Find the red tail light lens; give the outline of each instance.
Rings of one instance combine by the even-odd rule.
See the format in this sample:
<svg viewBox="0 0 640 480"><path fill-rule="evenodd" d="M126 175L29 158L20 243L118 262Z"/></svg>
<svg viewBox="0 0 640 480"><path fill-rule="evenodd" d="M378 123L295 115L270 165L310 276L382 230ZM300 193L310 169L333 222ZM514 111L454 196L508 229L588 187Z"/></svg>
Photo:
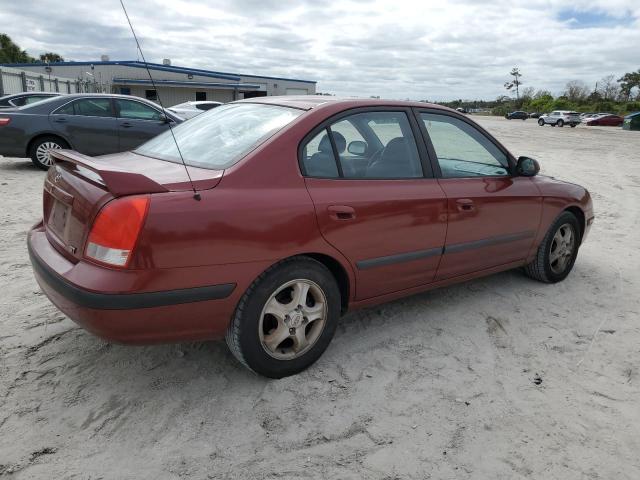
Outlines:
<svg viewBox="0 0 640 480"><path fill-rule="evenodd" d="M146 197L125 197L114 200L105 205L96 217L90 232L85 251L86 257L108 265L126 267L131 259L133 250L135 246L147 213L150 198Z"/></svg>
<svg viewBox="0 0 640 480"><path fill-rule="evenodd" d="M2 117L1 119L0 117L0 126L5 126L9 124L11 119L11 118L6 117Z"/></svg>

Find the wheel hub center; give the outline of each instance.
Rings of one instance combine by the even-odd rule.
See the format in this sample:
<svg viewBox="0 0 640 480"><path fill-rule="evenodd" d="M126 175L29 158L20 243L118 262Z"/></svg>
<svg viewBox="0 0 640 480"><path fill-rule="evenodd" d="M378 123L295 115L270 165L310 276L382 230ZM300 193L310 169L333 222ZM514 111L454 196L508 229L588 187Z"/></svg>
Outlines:
<svg viewBox="0 0 640 480"><path fill-rule="evenodd" d="M292 328L296 328L300 327L303 323L303 313L297 310L294 310L289 313L287 322L287 326Z"/></svg>

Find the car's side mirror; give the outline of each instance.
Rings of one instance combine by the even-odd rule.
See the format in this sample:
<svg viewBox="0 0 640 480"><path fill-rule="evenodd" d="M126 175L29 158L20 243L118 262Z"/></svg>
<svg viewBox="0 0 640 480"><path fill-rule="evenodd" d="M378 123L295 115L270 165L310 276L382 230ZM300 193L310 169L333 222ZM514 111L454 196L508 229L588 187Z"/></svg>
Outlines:
<svg viewBox="0 0 640 480"><path fill-rule="evenodd" d="M163 124L170 123L171 119L168 116L164 114L160 114L159 117L160 124L161 123L165 123Z"/></svg>
<svg viewBox="0 0 640 480"><path fill-rule="evenodd" d="M534 159L524 156L520 156L517 161L516 170L517 174L521 176L532 177L538 174L540 170L540 166L538 162Z"/></svg>
<svg viewBox="0 0 640 480"><path fill-rule="evenodd" d="M357 140L349 143L347 150L350 153L354 155L364 155L366 152L367 147L367 143L363 141L357 141Z"/></svg>

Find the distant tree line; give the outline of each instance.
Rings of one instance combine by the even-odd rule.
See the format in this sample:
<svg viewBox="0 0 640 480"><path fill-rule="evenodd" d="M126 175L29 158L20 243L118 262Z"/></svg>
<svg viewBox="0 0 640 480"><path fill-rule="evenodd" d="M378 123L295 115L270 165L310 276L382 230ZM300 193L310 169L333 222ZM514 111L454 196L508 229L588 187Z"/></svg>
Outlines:
<svg viewBox="0 0 640 480"><path fill-rule="evenodd" d="M14 43L10 37L4 33L0 33L0 63L16 63L55 62L64 61L63 57L56 53L50 52L41 53L37 59L29 55L26 51L21 49L18 45Z"/></svg>
<svg viewBox="0 0 640 480"><path fill-rule="evenodd" d="M640 71L626 73L618 79L613 75L606 76L597 82L593 89L580 80L572 80L567 83L563 92L557 96L546 90L537 90L532 87L521 88L522 83L520 70L516 67L509 73L513 80L504 84L506 90L511 91L515 88L516 98L505 95L500 96L493 101L467 100L459 100L441 103L452 108L479 109L489 110L493 115L502 115L515 110L523 110L529 112L547 113L556 110L574 110L580 112L610 112L624 115L631 112L640 111Z"/></svg>

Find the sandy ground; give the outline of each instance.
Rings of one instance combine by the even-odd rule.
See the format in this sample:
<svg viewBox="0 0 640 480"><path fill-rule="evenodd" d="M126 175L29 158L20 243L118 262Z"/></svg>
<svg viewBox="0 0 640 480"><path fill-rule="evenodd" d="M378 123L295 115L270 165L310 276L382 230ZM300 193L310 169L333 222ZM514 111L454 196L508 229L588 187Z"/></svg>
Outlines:
<svg viewBox="0 0 640 480"><path fill-rule="evenodd" d="M553 287L529 280L516 270L350 314L344 318L333 342L318 364L300 375L277 381L257 377L235 363L223 342L144 347L110 345L81 330L46 301L33 279L25 247L26 230L40 217L43 174L24 159L0 159L0 476L23 479L327 478L338 479L640 479L640 213L640 133L604 128L540 128L533 122L480 117L479 121L517 154L539 158L544 173L583 184L593 193L597 220L569 279Z"/></svg>

